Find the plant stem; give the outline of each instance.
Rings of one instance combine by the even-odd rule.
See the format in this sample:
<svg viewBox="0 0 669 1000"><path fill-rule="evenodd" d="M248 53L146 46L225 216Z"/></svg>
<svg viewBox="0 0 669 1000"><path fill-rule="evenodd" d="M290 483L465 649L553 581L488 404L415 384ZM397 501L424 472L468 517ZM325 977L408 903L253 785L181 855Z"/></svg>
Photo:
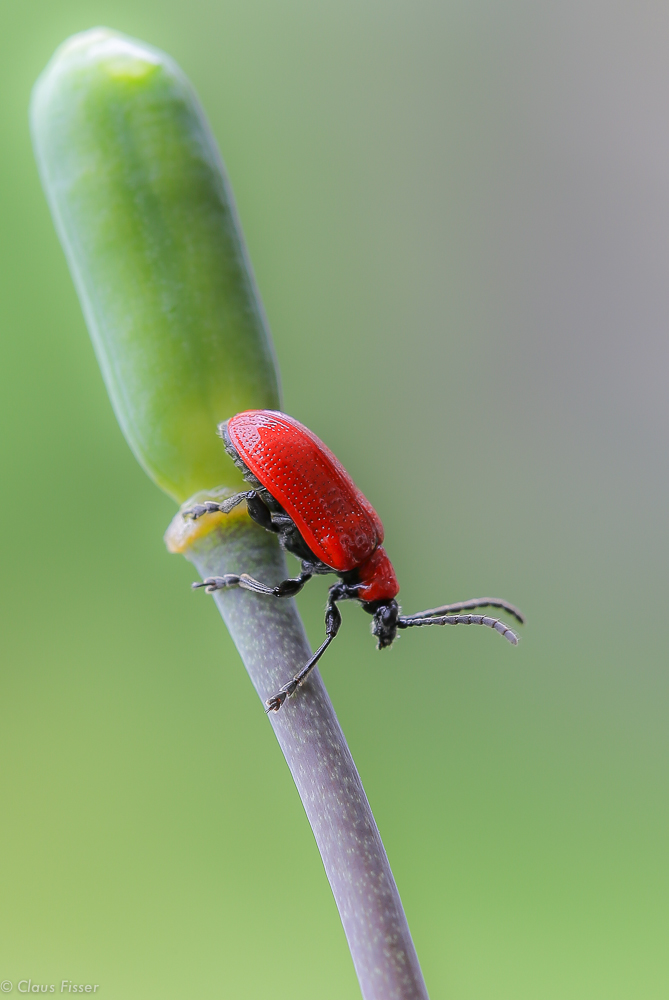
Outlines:
<svg viewBox="0 0 669 1000"><path fill-rule="evenodd" d="M315 668L306 684L269 718L290 769L310 822L343 924L364 1000L427 1000L427 992L393 875L362 784L322 679ZM312 654L294 600L278 600L237 589L215 592L214 597L263 705ZM288 576L284 556L274 537L243 516L217 527L192 542L184 553L204 577L243 571L273 586Z"/></svg>

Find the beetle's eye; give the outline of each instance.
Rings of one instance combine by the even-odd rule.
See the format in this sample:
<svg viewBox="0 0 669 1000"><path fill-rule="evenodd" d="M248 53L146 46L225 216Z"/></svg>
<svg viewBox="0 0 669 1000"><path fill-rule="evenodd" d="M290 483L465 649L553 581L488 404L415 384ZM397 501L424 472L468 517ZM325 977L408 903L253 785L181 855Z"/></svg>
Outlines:
<svg viewBox="0 0 669 1000"><path fill-rule="evenodd" d="M381 614L383 625L391 627L396 624L398 613L397 606L389 605L381 608Z"/></svg>

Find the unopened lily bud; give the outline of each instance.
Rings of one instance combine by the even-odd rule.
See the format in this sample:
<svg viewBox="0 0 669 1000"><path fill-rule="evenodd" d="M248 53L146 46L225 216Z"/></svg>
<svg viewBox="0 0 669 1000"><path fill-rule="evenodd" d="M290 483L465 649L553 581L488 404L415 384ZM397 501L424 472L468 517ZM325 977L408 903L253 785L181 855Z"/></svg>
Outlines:
<svg viewBox="0 0 669 1000"><path fill-rule="evenodd" d="M174 61L156 48L100 27L72 37L58 49L35 86L31 110L32 131L41 176L74 279L112 404L124 433L137 458L160 487L180 502L196 492L241 485L241 478L216 435L216 425L236 413L249 408L280 408L278 374L271 342L221 158L194 89Z"/></svg>

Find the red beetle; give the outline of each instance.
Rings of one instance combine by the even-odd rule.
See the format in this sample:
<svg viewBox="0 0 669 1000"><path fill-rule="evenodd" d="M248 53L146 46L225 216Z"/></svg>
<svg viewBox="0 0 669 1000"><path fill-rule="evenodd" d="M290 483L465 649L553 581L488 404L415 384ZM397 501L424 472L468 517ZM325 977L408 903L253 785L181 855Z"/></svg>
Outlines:
<svg viewBox="0 0 669 1000"><path fill-rule="evenodd" d="M406 617L401 615L396 599L399 587L395 572L382 544L385 533L380 518L334 455L316 435L292 417L278 411L252 410L236 414L217 428L228 452L252 488L218 503L212 501L192 506L183 515L195 519L212 512L228 513L244 500L250 515L260 525L278 535L281 546L301 559L301 574L272 588L243 573L208 578L193 587L206 587L208 592L237 586L262 594L282 598L295 596L314 574L336 573L341 580L330 588L325 615L326 639L299 672L267 703L267 711L277 711L302 683L337 634L342 620L336 602L351 599L360 601L364 610L373 616L372 630L380 649L391 646L398 630L414 626L472 624L490 626L516 646L518 639L514 632L498 619L461 612L484 607L503 608L523 624L524 618L514 606L494 598L475 599L428 610Z"/></svg>

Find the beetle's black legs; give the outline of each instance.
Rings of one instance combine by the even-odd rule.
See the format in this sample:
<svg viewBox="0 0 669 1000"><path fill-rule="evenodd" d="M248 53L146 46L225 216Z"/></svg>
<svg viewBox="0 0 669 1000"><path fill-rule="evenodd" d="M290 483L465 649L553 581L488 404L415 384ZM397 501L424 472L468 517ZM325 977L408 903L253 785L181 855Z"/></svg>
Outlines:
<svg viewBox="0 0 669 1000"><path fill-rule="evenodd" d="M521 624L525 624L525 618L518 608L501 599L485 597L472 599L419 612L410 616L411 619L422 619L454 614L479 608L490 607L499 608L508 612Z"/></svg>
<svg viewBox="0 0 669 1000"><path fill-rule="evenodd" d="M209 577L202 581L192 583L192 589L205 588L207 593L212 593L216 591L238 587L260 594L282 598L291 597L300 592L306 582L310 579L312 574L302 572L299 577L285 580L274 587L266 585L246 574L227 574L221 577Z"/></svg>
<svg viewBox="0 0 669 1000"><path fill-rule="evenodd" d="M402 629L415 626L471 624L483 625L492 628L498 632L514 645L518 645L518 636L500 620L481 615L461 614L443 615L431 617L422 617L418 616L408 617L400 616L397 621L397 628Z"/></svg>
<svg viewBox="0 0 669 1000"><path fill-rule="evenodd" d="M272 523L272 516L270 510L258 495L253 490L247 497L247 509L250 516L253 520L267 530L274 532L280 530Z"/></svg>
<svg viewBox="0 0 669 1000"><path fill-rule="evenodd" d="M267 707L266 712L272 711L276 712L280 709L286 698L291 696L307 677L337 634L341 624L341 616L331 591L329 596L325 614L326 639L302 668L288 683L281 688L277 694L266 702Z"/></svg>

